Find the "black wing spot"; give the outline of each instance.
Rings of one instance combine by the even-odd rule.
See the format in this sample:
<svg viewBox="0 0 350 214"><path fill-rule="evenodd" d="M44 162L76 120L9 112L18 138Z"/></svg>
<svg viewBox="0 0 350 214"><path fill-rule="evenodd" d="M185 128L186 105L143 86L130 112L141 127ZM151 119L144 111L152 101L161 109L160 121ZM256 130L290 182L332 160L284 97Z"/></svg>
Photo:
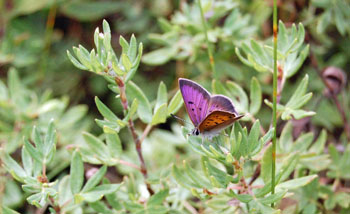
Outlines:
<svg viewBox="0 0 350 214"><path fill-rule="evenodd" d="M231 119L234 117L230 116L228 117Z"/></svg>
<svg viewBox="0 0 350 214"><path fill-rule="evenodd" d="M189 104L195 104L191 101L188 101Z"/></svg>
<svg viewBox="0 0 350 214"><path fill-rule="evenodd" d="M218 122L215 122L216 125L218 125Z"/></svg>
<svg viewBox="0 0 350 214"><path fill-rule="evenodd" d="M193 111L194 111L194 108L190 109Z"/></svg>

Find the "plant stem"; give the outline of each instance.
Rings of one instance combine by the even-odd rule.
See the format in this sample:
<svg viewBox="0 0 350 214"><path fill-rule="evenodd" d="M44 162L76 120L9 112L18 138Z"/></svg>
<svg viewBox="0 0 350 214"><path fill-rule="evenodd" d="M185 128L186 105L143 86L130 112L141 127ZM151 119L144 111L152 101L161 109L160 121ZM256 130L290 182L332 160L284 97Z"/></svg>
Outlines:
<svg viewBox="0 0 350 214"><path fill-rule="evenodd" d="M131 167L141 171L140 167L135 164L122 160L117 160L118 163L123 165Z"/></svg>
<svg viewBox="0 0 350 214"><path fill-rule="evenodd" d="M274 0L273 3L273 56L274 60L273 81L273 123L274 131L272 143L272 163L271 186L271 194L275 194L275 172L276 152L276 148L277 128L277 35L278 31L277 22L277 0ZM271 206L273 207L274 205L272 202Z"/></svg>
<svg viewBox="0 0 350 214"><path fill-rule="evenodd" d="M152 128L152 125L150 124L148 124L145 129L143 133L140 138L140 143L142 143L149 133Z"/></svg>
<svg viewBox="0 0 350 214"><path fill-rule="evenodd" d="M144 179L146 180L148 176L147 170L143 156L142 151L142 144L141 144L143 140L149 132L151 130L151 126L149 124L146 128L141 138L141 140L138 136L134 127L134 124L132 119L130 118L128 121L128 126L134 141L136 148L137 153L140 161L140 170L143 175ZM117 76L116 75L115 80L115 81L119 88L120 92L120 97L124 110L125 115L128 109L128 102L126 96L125 85L123 80ZM154 193L149 183L145 182L147 186L147 188L150 194L153 195Z"/></svg>
<svg viewBox="0 0 350 214"><path fill-rule="evenodd" d="M138 136L134 127L134 124L131 118L130 118L128 122L129 124L129 126L128 126L132 135L133 139L135 143L136 149L141 165L141 166L140 170L146 180L147 176L147 171L142 153L142 149L141 142ZM125 86L124 81L120 78L116 76L115 79L115 81L119 88L120 92L120 97L122 105L124 109L125 114L126 113L128 109L128 102L126 96Z"/></svg>
<svg viewBox="0 0 350 214"><path fill-rule="evenodd" d="M213 55L212 47L210 43L208 38L207 27L206 21L204 15L203 8L202 10L201 0L198 0L198 6L200 10L202 23L203 27L204 35L205 33L205 38L207 45L207 50L211 67L211 69L213 73L214 78L217 79L217 75L215 67L215 63Z"/></svg>

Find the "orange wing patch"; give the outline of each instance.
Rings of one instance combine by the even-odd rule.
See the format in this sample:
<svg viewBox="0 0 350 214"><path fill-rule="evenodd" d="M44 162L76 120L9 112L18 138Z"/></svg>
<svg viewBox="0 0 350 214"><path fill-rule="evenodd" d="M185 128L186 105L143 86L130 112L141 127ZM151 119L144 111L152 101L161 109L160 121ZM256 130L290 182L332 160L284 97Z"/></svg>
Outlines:
<svg viewBox="0 0 350 214"><path fill-rule="evenodd" d="M235 121L240 118L242 116L236 117L235 114L223 111L215 111L211 113L201 122L201 123L199 126L199 131L202 133L208 131L212 131L210 130L225 128L230 125Z"/></svg>

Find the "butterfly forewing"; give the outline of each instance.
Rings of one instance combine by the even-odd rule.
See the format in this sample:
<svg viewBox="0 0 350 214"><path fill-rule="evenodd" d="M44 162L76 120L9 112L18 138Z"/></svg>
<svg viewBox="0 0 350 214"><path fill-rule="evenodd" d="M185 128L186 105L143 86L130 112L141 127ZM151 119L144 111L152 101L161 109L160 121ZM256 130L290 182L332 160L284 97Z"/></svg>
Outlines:
<svg viewBox="0 0 350 214"><path fill-rule="evenodd" d="M220 111L214 111L208 114L206 118L200 123L199 127L199 131L202 133L209 132L213 132L222 130L229 126L237 120L241 118L243 116L238 116L234 113L218 110Z"/></svg>
<svg viewBox="0 0 350 214"><path fill-rule="evenodd" d="M179 81L180 90L182 94L186 109L188 113L191 120L196 127L203 121L207 114L210 98L210 93L198 84L190 80L180 78Z"/></svg>

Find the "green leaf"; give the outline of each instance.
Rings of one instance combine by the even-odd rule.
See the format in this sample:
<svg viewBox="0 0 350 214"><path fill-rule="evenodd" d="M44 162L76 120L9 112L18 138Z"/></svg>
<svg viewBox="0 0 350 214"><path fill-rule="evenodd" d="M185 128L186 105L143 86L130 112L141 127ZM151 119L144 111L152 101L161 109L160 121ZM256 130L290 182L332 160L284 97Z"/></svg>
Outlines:
<svg viewBox="0 0 350 214"><path fill-rule="evenodd" d="M165 190L161 190L155 194L151 196L147 202L147 206L151 207L154 206L162 204L165 199L168 195L169 193L169 189L163 189Z"/></svg>
<svg viewBox="0 0 350 214"><path fill-rule="evenodd" d="M143 45L144 44L140 43L138 49L138 54L134 62L133 61L133 65L131 69L127 74L125 78L125 82L127 83L128 81L132 79L136 72L138 67L141 60L141 58L143 51Z"/></svg>
<svg viewBox="0 0 350 214"><path fill-rule="evenodd" d="M93 188L98 184L99 184L101 180L104 176L107 170L107 166L105 165L104 165L87 181L83 188L81 192L87 192L91 190Z"/></svg>
<svg viewBox="0 0 350 214"><path fill-rule="evenodd" d="M8 73L8 86L10 97L14 104L19 105L24 105L25 103L24 97L22 96L23 92L22 84L18 75L17 69L11 68Z"/></svg>
<svg viewBox="0 0 350 214"><path fill-rule="evenodd" d="M228 174L220 169L219 169L211 164L208 159L203 157L203 162L209 174L212 178L212 182L213 186L220 187L226 187L228 183L231 179L229 178ZM213 180L214 179L216 180Z"/></svg>
<svg viewBox="0 0 350 214"><path fill-rule="evenodd" d="M104 19L103 20L102 26L103 24L102 28L103 26L103 32L106 34L111 33L110 27L108 22Z"/></svg>
<svg viewBox="0 0 350 214"><path fill-rule="evenodd" d="M82 200L89 202L94 202L100 200L104 195L113 193L114 192L118 190L120 186L120 184L104 184L94 188L87 192L81 193L79 193L78 198L81 197Z"/></svg>
<svg viewBox="0 0 350 214"><path fill-rule="evenodd" d="M9 99L8 90L6 86L3 81L0 80L0 101L4 101Z"/></svg>
<svg viewBox="0 0 350 214"><path fill-rule="evenodd" d="M190 189L192 187L200 188L202 187L194 183L178 168L174 165L173 164L172 170L172 174L175 179L177 183L186 188Z"/></svg>
<svg viewBox="0 0 350 214"><path fill-rule="evenodd" d="M128 43L123 36L120 36L119 41L120 46L121 44L122 50L122 54L127 54L127 53L129 50L129 45Z"/></svg>
<svg viewBox="0 0 350 214"><path fill-rule="evenodd" d="M330 10L328 10L323 13L322 14L318 19L318 20L316 28L318 34L323 34L329 25L332 19L332 15Z"/></svg>
<svg viewBox="0 0 350 214"><path fill-rule="evenodd" d="M161 48L150 52L146 54L142 57L142 62L149 65L153 65L153 66L165 64L167 62L176 55L177 51L177 49L173 47L164 47L166 48Z"/></svg>
<svg viewBox="0 0 350 214"><path fill-rule="evenodd" d="M155 125L160 123L164 123L166 121L167 113L167 104L165 103L163 104L159 107L155 113L152 118L151 125Z"/></svg>
<svg viewBox="0 0 350 214"><path fill-rule="evenodd" d="M65 112L63 116L60 118L59 123L60 124L57 124L58 129L61 127L70 127L74 125L84 118L84 116L86 116L88 109L86 105L76 105L76 106L69 108L67 112Z"/></svg>
<svg viewBox="0 0 350 214"><path fill-rule="evenodd" d="M70 170L70 188L72 193L75 194L79 192L80 192L81 189L84 181L84 167L81 155L80 154L78 151L74 151L71 163Z"/></svg>
<svg viewBox="0 0 350 214"><path fill-rule="evenodd" d="M270 144L269 147L266 149L261 162L261 176L265 184L266 184L271 181L271 177L272 169L271 167L272 163L272 147Z"/></svg>
<svg viewBox="0 0 350 214"><path fill-rule="evenodd" d="M93 202L89 203L89 206L95 211L100 214L107 214L112 213L114 212L110 209L108 207L104 202L100 201L95 201L97 202Z"/></svg>
<svg viewBox="0 0 350 214"><path fill-rule="evenodd" d="M282 165L279 169L276 176L275 177L276 184L281 183L279 182L283 181L288 178L295 168L299 160L299 157L301 157L297 154L290 154L288 157L283 160ZM259 198L267 194L271 191L271 181L269 181L264 187L256 190L255 192L255 196Z"/></svg>
<svg viewBox="0 0 350 214"><path fill-rule="evenodd" d="M290 190L296 189L300 187L304 186L308 184L313 180L319 176L315 175L308 175L310 176L300 177L302 178L297 178L290 180L281 183L276 186L276 191L280 189L283 190L283 189Z"/></svg>
<svg viewBox="0 0 350 214"><path fill-rule="evenodd" d="M280 143L278 143L283 152L283 153L287 153L291 151L293 144L292 129L293 131L292 123L290 120L285 126L282 131L279 141L278 142Z"/></svg>
<svg viewBox="0 0 350 214"><path fill-rule="evenodd" d="M99 159L104 160L109 158L109 152L107 147L100 139L89 133L85 132L84 131L83 136L90 149L97 155Z"/></svg>
<svg viewBox="0 0 350 214"><path fill-rule="evenodd" d="M344 192L339 192L341 193L337 193L335 196L336 199L335 199L340 206L344 208L349 208L350 206L350 194L348 194Z"/></svg>
<svg viewBox="0 0 350 214"><path fill-rule="evenodd" d="M118 134L114 133L112 134L106 134L106 141L107 147L109 151L110 155L110 157L119 158L122 153L122 145L119 137Z"/></svg>
<svg viewBox="0 0 350 214"><path fill-rule="evenodd" d="M2 208L2 213L5 214L20 214L20 213L5 206L1 206L3 207L0 207L1 210Z"/></svg>
<svg viewBox="0 0 350 214"><path fill-rule="evenodd" d="M24 170L25 170L28 177L31 177L33 173L33 161L29 153L26 148L26 147L23 146L22 149L22 154L21 156Z"/></svg>
<svg viewBox="0 0 350 214"><path fill-rule="evenodd" d="M250 155L253 156L259 153L265 144L271 140L274 132L274 128L272 128L261 138L260 138L259 142L255 149L252 151Z"/></svg>
<svg viewBox="0 0 350 214"><path fill-rule="evenodd" d="M251 129L248 137L249 155L255 150L259 143L260 128L260 124L259 120L256 120L253 125Z"/></svg>
<svg viewBox="0 0 350 214"><path fill-rule="evenodd" d="M324 150L325 145L327 138L327 134L326 130L323 129L320 134L318 138L310 148L309 151L312 152L316 153L317 154L321 154Z"/></svg>
<svg viewBox="0 0 350 214"><path fill-rule="evenodd" d="M137 41L133 33L130 40L130 46L128 52L128 54L127 54L131 62L133 62L135 59L137 52Z"/></svg>
<svg viewBox="0 0 350 214"><path fill-rule="evenodd" d="M136 98L137 99L139 103L137 112L140 119L145 123L151 123L152 119L152 110L149 101L146 96L140 88L134 83L130 81L129 81L127 85L127 87L126 92L129 99L132 100Z"/></svg>
<svg viewBox="0 0 350 214"><path fill-rule="evenodd" d="M299 153L305 152L312 142L314 137L314 134L311 132L303 134L296 140L292 147L292 151L297 152L301 152Z"/></svg>
<svg viewBox="0 0 350 214"><path fill-rule="evenodd" d="M50 155L49 154L53 152L54 149L55 151L56 136L56 132L54 128L54 120L52 119L49 124L48 129L45 136L44 143L44 149L43 147L45 158L49 159L48 160L47 163L53 158L49 158Z"/></svg>
<svg viewBox="0 0 350 214"><path fill-rule="evenodd" d="M248 98L242 87L237 84L237 83L230 81L228 81L227 84L226 84L229 91L230 92L234 102L238 104L237 107L237 111L240 112L247 112L248 106ZM236 98L237 96L237 100Z"/></svg>
<svg viewBox="0 0 350 214"><path fill-rule="evenodd" d="M121 57L123 58L121 60L125 70L125 72L129 72L132 66L132 62L131 64L129 57L125 54L123 53Z"/></svg>
<svg viewBox="0 0 350 214"><path fill-rule="evenodd" d="M262 101L262 94L261 87L258 80L254 77L253 77L251 81L250 92L250 108L249 110L250 114L254 115L258 113L260 109Z"/></svg>
<svg viewBox="0 0 350 214"><path fill-rule="evenodd" d="M183 163L185 170L185 171L190 179L199 186L201 186L205 188L212 188L212 187L211 183L207 180L201 175L187 164L187 163L184 159Z"/></svg>
<svg viewBox="0 0 350 214"><path fill-rule="evenodd" d="M113 209L117 210L121 210L123 208L121 204L122 202L117 198L115 193L110 193L112 194L106 194L105 196L110 206L114 208Z"/></svg>
<svg viewBox="0 0 350 214"><path fill-rule="evenodd" d="M118 122L120 119L105 105L96 95L95 100L95 102L98 109L102 116L106 119L111 122Z"/></svg>
<svg viewBox="0 0 350 214"><path fill-rule="evenodd" d="M135 98L133 101L129 110L130 118L132 118L137 111L138 107L138 100Z"/></svg>
<svg viewBox="0 0 350 214"><path fill-rule="evenodd" d="M43 159L43 154L39 151L26 139L24 139L24 145L31 156L31 157L40 163L42 163L42 162L44 158Z"/></svg>
<svg viewBox="0 0 350 214"><path fill-rule="evenodd" d="M165 103L167 103L167 90L165 85L162 81L159 85L157 95L157 99L156 104L154 110L154 114L158 109L159 107Z"/></svg>
<svg viewBox="0 0 350 214"><path fill-rule="evenodd" d="M303 97L303 96L306 92L308 83L308 75L305 75L305 76L301 82L299 84L297 88L294 92L292 96L289 100L286 105L286 107L294 108L298 108L301 107L300 102ZM306 103L308 101L307 99ZM309 99L312 97L308 98Z"/></svg>
<svg viewBox="0 0 350 214"><path fill-rule="evenodd" d="M67 55L70 60L74 66L82 70L88 70L88 68L82 64L74 57L73 57L71 53L67 50Z"/></svg>
<svg viewBox="0 0 350 214"><path fill-rule="evenodd" d="M182 95L181 94L179 89L174 96L172 98L168 106L168 115L173 114L175 114L181 107L183 103Z"/></svg>
<svg viewBox="0 0 350 214"><path fill-rule="evenodd" d="M27 201L31 204L39 208L43 207L45 205L46 201L45 202L46 194L41 192L39 193L37 193L32 195L27 198Z"/></svg>
<svg viewBox="0 0 350 214"><path fill-rule="evenodd" d="M71 192L70 185L70 177L71 176L67 175L60 179L60 181L58 187L58 204L61 206L71 200L73 196ZM69 205L68 206L73 203L71 202L69 202L69 203L65 205Z"/></svg>
<svg viewBox="0 0 350 214"><path fill-rule="evenodd" d="M87 1L73 1L71 2L67 2L67 3L60 6L60 12L61 12L67 16L81 21L96 21L101 19L120 10L122 10L123 6L122 2L106 1L99 2Z"/></svg>
<svg viewBox="0 0 350 214"><path fill-rule="evenodd" d="M342 36L344 36L346 32L346 28L348 27L348 24L346 24L345 18L342 12L336 7L334 8L335 12L333 13L334 15L335 24L339 32Z"/></svg>
<svg viewBox="0 0 350 214"><path fill-rule="evenodd" d="M9 154L5 153L6 154L0 154L3 156L2 161L3 161L8 172L10 172L13 177L20 182L22 182L23 183L25 178L27 177L27 174L25 170L14 160L12 158Z"/></svg>
<svg viewBox="0 0 350 214"><path fill-rule="evenodd" d="M240 201L244 203L249 203L252 199L253 201L253 196L248 194L234 194L234 197L238 199Z"/></svg>
<svg viewBox="0 0 350 214"><path fill-rule="evenodd" d="M268 196L264 198L259 198L258 201L263 204L268 205L272 204L281 200L287 192L287 190L285 190L283 191L277 192L274 194Z"/></svg>

